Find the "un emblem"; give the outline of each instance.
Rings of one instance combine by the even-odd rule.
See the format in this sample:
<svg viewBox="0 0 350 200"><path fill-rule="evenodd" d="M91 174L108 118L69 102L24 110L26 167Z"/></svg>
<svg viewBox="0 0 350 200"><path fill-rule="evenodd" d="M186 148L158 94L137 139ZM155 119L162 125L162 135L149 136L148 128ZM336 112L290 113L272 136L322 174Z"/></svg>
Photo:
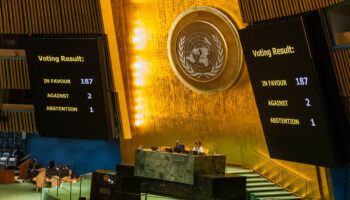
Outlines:
<svg viewBox="0 0 350 200"><path fill-rule="evenodd" d="M170 61L173 69L179 79L189 88L200 93L207 94L214 94L225 90L231 86L238 77L242 63L243 56L239 37L236 28L230 19L220 11L210 7L195 7L184 12L177 18L173 24L168 37L168 52Z"/></svg>

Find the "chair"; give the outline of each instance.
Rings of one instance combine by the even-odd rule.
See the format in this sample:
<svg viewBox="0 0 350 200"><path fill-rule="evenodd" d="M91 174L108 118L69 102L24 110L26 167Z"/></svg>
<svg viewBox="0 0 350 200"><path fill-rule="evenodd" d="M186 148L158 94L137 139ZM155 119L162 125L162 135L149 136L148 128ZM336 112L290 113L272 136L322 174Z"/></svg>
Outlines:
<svg viewBox="0 0 350 200"><path fill-rule="evenodd" d="M205 154L208 155L209 153L209 149L205 148L203 148Z"/></svg>
<svg viewBox="0 0 350 200"><path fill-rule="evenodd" d="M1 157L0 160L0 168L3 169L7 167L8 158L4 157Z"/></svg>
<svg viewBox="0 0 350 200"><path fill-rule="evenodd" d="M172 147L167 146L163 146L160 148L162 152L166 152L167 149L172 149Z"/></svg>
<svg viewBox="0 0 350 200"><path fill-rule="evenodd" d="M0 170L2 170L6 169L6 163L0 162Z"/></svg>
<svg viewBox="0 0 350 200"><path fill-rule="evenodd" d="M41 172L35 177L36 183L36 192L40 191L39 190L39 188L47 187L46 186L46 180L45 173L47 172L43 171Z"/></svg>
<svg viewBox="0 0 350 200"><path fill-rule="evenodd" d="M9 158L8 163L8 167L16 168L17 166L17 158Z"/></svg>
<svg viewBox="0 0 350 200"><path fill-rule="evenodd" d="M58 185L60 185L60 180L59 176L52 176L54 177L50 178L51 186L53 188L57 188Z"/></svg>
<svg viewBox="0 0 350 200"><path fill-rule="evenodd" d="M0 161L6 161L7 164L8 160L8 157L2 157L1 156Z"/></svg>
<svg viewBox="0 0 350 200"><path fill-rule="evenodd" d="M2 157L10 158L8 157L10 157L10 153L3 153Z"/></svg>

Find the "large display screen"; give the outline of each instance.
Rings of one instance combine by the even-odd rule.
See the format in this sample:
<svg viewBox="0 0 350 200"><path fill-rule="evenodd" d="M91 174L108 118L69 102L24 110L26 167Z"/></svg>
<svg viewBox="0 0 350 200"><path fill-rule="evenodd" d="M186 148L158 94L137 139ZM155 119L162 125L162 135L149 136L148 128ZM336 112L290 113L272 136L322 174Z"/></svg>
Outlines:
<svg viewBox="0 0 350 200"><path fill-rule="evenodd" d="M328 93L325 92L328 88L324 88L321 82L325 76L334 77L332 73L324 74L324 67L332 68L331 63L327 66L321 66L317 64L317 59L323 59L312 53L311 42L308 37L308 29L306 28L302 17L296 17L296 18L268 24L256 25L240 31L240 35L242 42L245 57L261 121L269 151L271 157L281 159L325 166L336 166L337 162L337 150L334 142L336 133L334 131L335 129L330 121L334 120L326 108ZM335 90L335 95L338 91L338 87L329 88ZM327 47L323 50L328 51Z"/></svg>
<svg viewBox="0 0 350 200"><path fill-rule="evenodd" d="M103 139L111 139L114 129L113 110L111 94L108 90L109 86L109 82L107 76L107 65L105 47L105 37L66 38L34 37L28 39L26 50L30 73L30 81L33 92L36 121L39 132L44 136L72 138Z"/></svg>

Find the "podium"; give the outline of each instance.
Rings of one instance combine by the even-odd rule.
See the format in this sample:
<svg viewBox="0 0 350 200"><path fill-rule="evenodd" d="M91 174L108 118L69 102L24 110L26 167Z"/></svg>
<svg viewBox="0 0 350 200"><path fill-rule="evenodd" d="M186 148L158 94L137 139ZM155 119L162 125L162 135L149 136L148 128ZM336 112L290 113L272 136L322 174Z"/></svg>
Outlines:
<svg viewBox="0 0 350 200"><path fill-rule="evenodd" d="M177 183L181 183L190 185L194 185L195 181L195 177L199 175L212 174L225 174L226 155L193 155L173 153L164 152L147 150L137 149L135 153L135 168L134 175L141 177L174 182Z"/></svg>
<svg viewBox="0 0 350 200"><path fill-rule="evenodd" d="M226 155L193 155L163 152L138 149L135 153L134 177L139 179L141 184L136 187L141 187L141 192L145 194L153 194L170 197L183 199L202 200L222 199L223 200L240 200L245 199L246 178L232 174L225 174ZM124 177L120 166L116 173L122 177ZM124 178L132 178L128 172Z"/></svg>

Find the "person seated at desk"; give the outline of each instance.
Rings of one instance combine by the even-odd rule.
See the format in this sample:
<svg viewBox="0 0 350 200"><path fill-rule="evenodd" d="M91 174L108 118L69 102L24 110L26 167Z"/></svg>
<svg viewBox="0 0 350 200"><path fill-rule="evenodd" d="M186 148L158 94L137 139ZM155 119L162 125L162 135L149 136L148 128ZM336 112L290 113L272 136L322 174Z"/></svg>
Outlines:
<svg viewBox="0 0 350 200"><path fill-rule="evenodd" d="M37 176L38 175L38 171L37 171L39 168L39 166L36 159L33 159L31 163L29 164L28 169L28 175L30 179L31 179Z"/></svg>
<svg viewBox="0 0 350 200"><path fill-rule="evenodd" d="M39 188L48 187L52 187L54 188L58 186L60 181L58 175L59 174L54 161L50 161L49 163L49 167L45 169L38 169L38 175L32 179L34 180L35 178L36 186L36 190L38 193Z"/></svg>
<svg viewBox="0 0 350 200"><path fill-rule="evenodd" d="M67 165L61 169L60 172L60 178L69 177L70 179L73 173L69 166L70 165Z"/></svg>
<svg viewBox="0 0 350 200"><path fill-rule="evenodd" d="M178 139L176 142L176 144L174 148L174 152L180 153L185 151L185 148L183 144L182 145Z"/></svg>
<svg viewBox="0 0 350 200"><path fill-rule="evenodd" d="M20 161L21 159L25 157L24 152L21 150L19 145L15 145L13 148L13 149L10 153L10 158L15 158L16 160L17 165L21 164Z"/></svg>
<svg viewBox="0 0 350 200"><path fill-rule="evenodd" d="M201 154L205 154L203 147L201 147L201 143L198 139L196 142L195 140L195 147L193 148L193 152L196 152L193 154L199 154L197 155Z"/></svg>
<svg viewBox="0 0 350 200"><path fill-rule="evenodd" d="M58 174L58 169L57 171L55 163L53 160L49 162L49 166L47 170L46 169L46 173L47 177L52 178L50 177L57 176Z"/></svg>

